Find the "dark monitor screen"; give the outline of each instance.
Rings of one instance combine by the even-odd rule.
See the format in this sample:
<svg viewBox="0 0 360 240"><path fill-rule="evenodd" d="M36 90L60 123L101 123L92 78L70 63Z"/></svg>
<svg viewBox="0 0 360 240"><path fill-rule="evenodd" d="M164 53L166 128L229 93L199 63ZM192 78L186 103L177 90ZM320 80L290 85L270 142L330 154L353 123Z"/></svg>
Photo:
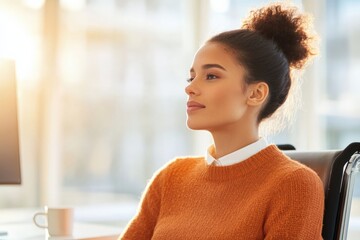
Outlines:
<svg viewBox="0 0 360 240"><path fill-rule="evenodd" d="M21 182L20 161L19 142L17 108L17 93L16 82L15 65L14 61L4 59L0 59L0 184L20 184Z"/></svg>

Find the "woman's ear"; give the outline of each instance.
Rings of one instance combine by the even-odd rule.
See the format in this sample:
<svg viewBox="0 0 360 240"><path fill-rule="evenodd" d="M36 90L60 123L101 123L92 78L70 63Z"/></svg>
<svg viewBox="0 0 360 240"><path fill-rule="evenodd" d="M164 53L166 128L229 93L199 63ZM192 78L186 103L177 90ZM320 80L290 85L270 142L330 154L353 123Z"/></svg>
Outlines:
<svg viewBox="0 0 360 240"><path fill-rule="evenodd" d="M264 82L257 82L259 83L251 84L248 89L249 90L249 94L247 102L248 105L253 106L258 106L263 104L266 100L269 94L269 89L268 85Z"/></svg>

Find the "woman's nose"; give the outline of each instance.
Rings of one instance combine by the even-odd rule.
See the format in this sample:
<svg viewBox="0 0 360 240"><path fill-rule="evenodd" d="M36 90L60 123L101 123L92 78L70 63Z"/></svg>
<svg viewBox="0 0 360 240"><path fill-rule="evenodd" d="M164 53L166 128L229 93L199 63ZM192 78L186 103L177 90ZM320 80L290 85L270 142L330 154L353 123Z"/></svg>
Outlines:
<svg viewBox="0 0 360 240"><path fill-rule="evenodd" d="M198 95L200 93L199 89L195 84L193 80L185 89L186 94L190 96L191 95Z"/></svg>

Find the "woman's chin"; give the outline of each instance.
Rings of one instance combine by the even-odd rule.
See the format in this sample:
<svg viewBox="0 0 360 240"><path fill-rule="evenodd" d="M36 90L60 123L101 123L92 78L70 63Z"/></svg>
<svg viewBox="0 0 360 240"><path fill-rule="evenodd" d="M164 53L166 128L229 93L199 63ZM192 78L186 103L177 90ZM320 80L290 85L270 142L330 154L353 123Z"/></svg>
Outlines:
<svg viewBox="0 0 360 240"><path fill-rule="evenodd" d="M188 125L188 128L192 130L205 130L203 128L191 126Z"/></svg>
<svg viewBox="0 0 360 240"><path fill-rule="evenodd" d="M187 127L192 130L206 130L206 126L205 128L204 124L196 123L192 121L189 121L188 119L187 123Z"/></svg>

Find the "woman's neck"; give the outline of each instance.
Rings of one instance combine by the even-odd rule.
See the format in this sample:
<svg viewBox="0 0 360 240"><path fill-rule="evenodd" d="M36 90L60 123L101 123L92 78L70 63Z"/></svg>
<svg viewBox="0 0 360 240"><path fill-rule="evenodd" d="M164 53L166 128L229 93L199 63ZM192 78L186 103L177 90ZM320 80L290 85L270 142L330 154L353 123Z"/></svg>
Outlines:
<svg viewBox="0 0 360 240"><path fill-rule="evenodd" d="M258 126L252 126L254 127L242 128L236 128L222 129L218 131L211 131L211 133L213 138L216 155L215 158L219 158L228 154L244 147L259 140Z"/></svg>

